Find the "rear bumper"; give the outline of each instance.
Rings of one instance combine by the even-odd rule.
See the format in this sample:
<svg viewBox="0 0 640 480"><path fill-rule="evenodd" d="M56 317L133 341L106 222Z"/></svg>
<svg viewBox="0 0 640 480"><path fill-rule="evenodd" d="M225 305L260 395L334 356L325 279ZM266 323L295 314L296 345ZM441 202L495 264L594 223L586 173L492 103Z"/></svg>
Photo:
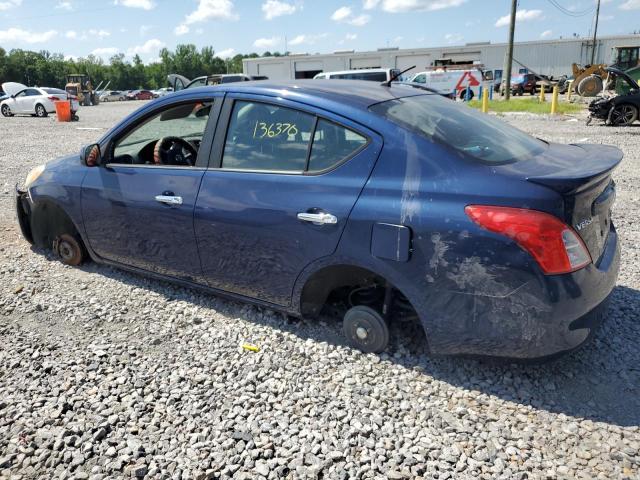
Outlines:
<svg viewBox="0 0 640 480"><path fill-rule="evenodd" d="M449 298L447 311L428 325L427 331L431 352L438 354L473 355L522 359L539 359L555 356L575 349L585 343L593 334L606 317L607 306L619 272L620 252L618 236L612 224L604 252L598 262L571 274L550 276L539 276L507 295L498 297L458 294L455 299Z"/></svg>

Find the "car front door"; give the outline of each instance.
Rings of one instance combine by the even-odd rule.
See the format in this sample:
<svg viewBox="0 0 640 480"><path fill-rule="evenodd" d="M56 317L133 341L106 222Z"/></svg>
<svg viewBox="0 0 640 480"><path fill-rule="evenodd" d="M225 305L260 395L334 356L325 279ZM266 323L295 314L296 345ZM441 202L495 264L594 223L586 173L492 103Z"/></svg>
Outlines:
<svg viewBox="0 0 640 480"><path fill-rule="evenodd" d="M201 181L207 165L212 138L221 103L220 97L212 96L183 100L159 107L121 128L101 146L104 150L100 167L89 169L82 186L82 209L85 228L90 246L99 256L107 260L161 274L195 282L201 281L201 270L193 228L193 211Z"/></svg>
<svg viewBox="0 0 640 480"><path fill-rule="evenodd" d="M10 106L12 113L25 113L28 111L27 106L29 99L27 95L28 88L16 94L12 99L12 103Z"/></svg>
<svg viewBox="0 0 640 480"><path fill-rule="evenodd" d="M204 275L208 283L212 287L283 306L290 305L295 280L304 268L315 260L331 255L335 250L351 210L367 180L382 147L382 139L369 129L343 118L286 100L271 97L227 95L212 151L212 167L205 173L196 205L194 223Z"/></svg>

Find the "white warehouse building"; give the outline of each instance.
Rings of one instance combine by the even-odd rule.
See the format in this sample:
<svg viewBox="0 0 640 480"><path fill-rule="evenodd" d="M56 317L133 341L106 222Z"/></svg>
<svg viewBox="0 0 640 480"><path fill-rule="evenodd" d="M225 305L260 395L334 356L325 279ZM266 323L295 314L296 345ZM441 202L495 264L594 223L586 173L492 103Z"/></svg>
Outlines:
<svg viewBox="0 0 640 480"><path fill-rule="evenodd" d="M330 54L294 54L278 57L263 57L243 60L243 70L245 75L266 76L273 80L284 80L304 78L311 78L321 72L373 68L397 68L403 70L412 66L417 67L408 73L413 73L441 64L463 64L480 63L488 70L503 70L507 49L507 43L492 44L488 41L457 46L407 49L385 48L367 52L341 51ZM570 75L572 63L589 64L593 47L593 39L577 38L546 40L514 43L514 60L513 71L518 73L524 66L536 73L555 76ZM640 46L640 35L635 35L607 36L600 37L596 43L595 63L612 63L612 47L631 46Z"/></svg>

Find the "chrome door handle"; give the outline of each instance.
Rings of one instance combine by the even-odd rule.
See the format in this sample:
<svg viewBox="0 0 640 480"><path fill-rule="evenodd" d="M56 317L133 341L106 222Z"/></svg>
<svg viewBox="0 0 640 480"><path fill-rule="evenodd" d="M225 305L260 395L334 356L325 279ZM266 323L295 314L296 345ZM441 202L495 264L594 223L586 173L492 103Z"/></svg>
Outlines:
<svg viewBox="0 0 640 480"><path fill-rule="evenodd" d="M297 214L297 218L301 221L310 222L316 225L331 224L336 224L338 220L336 216L325 212L317 213L312 213L302 212Z"/></svg>
<svg viewBox="0 0 640 480"><path fill-rule="evenodd" d="M156 201L162 203L169 205L182 205L183 202L182 197L178 196L160 195L158 195L154 197Z"/></svg>

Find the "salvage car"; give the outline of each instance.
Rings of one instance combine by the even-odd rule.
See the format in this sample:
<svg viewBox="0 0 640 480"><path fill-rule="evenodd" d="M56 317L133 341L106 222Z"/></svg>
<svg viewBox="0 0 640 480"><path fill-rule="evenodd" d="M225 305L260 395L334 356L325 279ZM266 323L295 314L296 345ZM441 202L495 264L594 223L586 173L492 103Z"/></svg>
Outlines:
<svg viewBox="0 0 640 480"><path fill-rule="evenodd" d="M10 96L0 102L0 111L4 117L8 117L18 114L26 114L41 117L46 117L50 113L55 113L55 102L59 100L71 100L77 102L77 97L70 95L64 90L53 88L28 87L22 84L14 82L2 83L3 90Z"/></svg>
<svg viewBox="0 0 640 480"><path fill-rule="evenodd" d="M633 124L639 119L640 105L640 87L634 79L624 72L612 67L605 68L610 74L612 81L612 85L619 94L612 95L606 94L597 98L590 103L589 108L590 115L587 121L589 125L594 117L603 120L606 125L617 126L628 126Z"/></svg>
<svg viewBox="0 0 640 480"><path fill-rule="evenodd" d="M121 91L103 91L99 96L99 101L102 102L118 101L122 101L126 100L126 93Z"/></svg>
<svg viewBox="0 0 640 480"><path fill-rule="evenodd" d="M612 173L623 157L616 147L584 144L562 145L538 140L492 117L410 85L338 80L300 80L289 82L245 82L184 90L146 104L79 153L34 168L16 194L17 217L24 237L38 246L53 249L66 264L76 265L88 259L304 317L341 311L344 334L349 344L366 352L380 352L388 346L390 322L419 321L431 353L484 355L522 359L548 357L574 349L586 341L602 321L619 270L619 240L610 214L616 193Z"/></svg>
<svg viewBox="0 0 640 480"><path fill-rule="evenodd" d="M129 100L150 100L154 98L154 96L152 92L148 90L135 90L128 93L126 95L126 99Z"/></svg>

